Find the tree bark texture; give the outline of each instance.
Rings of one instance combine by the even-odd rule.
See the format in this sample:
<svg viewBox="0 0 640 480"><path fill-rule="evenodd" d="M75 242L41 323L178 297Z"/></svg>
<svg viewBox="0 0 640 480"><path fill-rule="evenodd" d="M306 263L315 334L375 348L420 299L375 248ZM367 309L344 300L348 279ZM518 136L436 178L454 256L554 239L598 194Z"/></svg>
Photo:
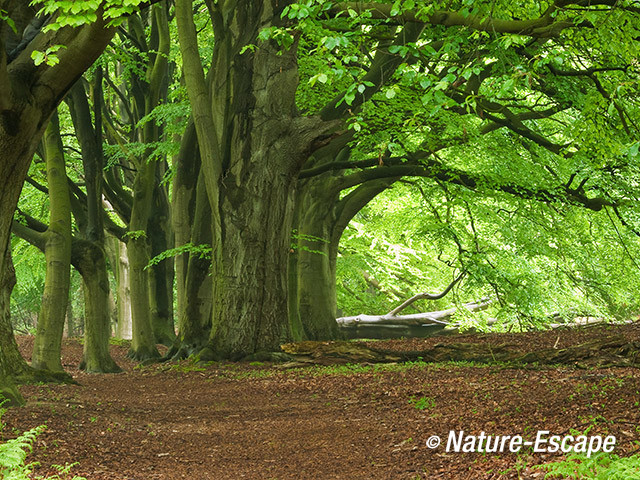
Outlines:
<svg viewBox="0 0 640 480"><path fill-rule="evenodd" d="M173 303L174 263L173 258L168 258L148 268L150 291L150 299L152 323L156 343L171 346L176 338L174 320ZM161 181L161 175L157 175L153 209L150 219L149 228L151 255L153 257L173 247L173 236L171 224L169 201L165 187L160 185Z"/></svg>

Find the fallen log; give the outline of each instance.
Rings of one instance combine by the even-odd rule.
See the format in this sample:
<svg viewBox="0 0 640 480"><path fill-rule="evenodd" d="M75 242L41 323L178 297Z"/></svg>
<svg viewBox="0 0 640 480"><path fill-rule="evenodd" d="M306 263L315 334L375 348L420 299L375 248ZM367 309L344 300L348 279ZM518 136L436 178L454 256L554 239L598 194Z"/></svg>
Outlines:
<svg viewBox="0 0 640 480"><path fill-rule="evenodd" d="M290 356L291 362L283 365L283 368L314 364L321 365L355 363L394 363L420 361L429 363L454 361L496 364L505 363L514 367L533 364L546 365L562 364L583 367L640 366L640 342L627 340L622 335L596 340L562 349L547 348L536 351L525 351L520 347L508 344L497 345L472 343L438 344L428 349L417 351L397 351L372 347L360 342L314 342L310 341L286 344L281 346L282 350Z"/></svg>
<svg viewBox="0 0 640 480"><path fill-rule="evenodd" d="M383 315L367 315L363 314L355 316L341 317L336 319L339 326L344 327L366 325L397 325L418 326L431 324L450 325L450 321L454 314L458 311L457 307L444 310L405 315L397 315L390 313ZM463 305L467 309L472 312L484 310L492 303L488 298L484 298L479 301L467 303Z"/></svg>

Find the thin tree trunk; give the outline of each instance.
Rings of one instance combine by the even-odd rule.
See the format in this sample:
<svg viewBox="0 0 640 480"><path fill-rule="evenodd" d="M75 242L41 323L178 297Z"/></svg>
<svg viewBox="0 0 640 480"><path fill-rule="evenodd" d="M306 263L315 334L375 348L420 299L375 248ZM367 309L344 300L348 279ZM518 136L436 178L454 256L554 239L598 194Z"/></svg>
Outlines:
<svg viewBox="0 0 640 480"><path fill-rule="evenodd" d="M50 202L50 225L45 233L46 239L45 255L47 267L41 308L39 314L32 358L32 366L37 369L56 371L63 371L61 360L61 344L67 304L69 297L71 254L71 209L67 179L57 114L54 114L45 134L44 142Z"/></svg>
<svg viewBox="0 0 640 480"><path fill-rule="evenodd" d="M100 112L102 103L102 70L97 68L93 89L94 103L94 127L86 92L83 83L79 82L75 85L68 99L73 122L82 151L82 157L85 174L86 192L86 214L78 212L76 218L84 216L86 220L82 233L85 240L78 240L72 244L74 265L82 276L85 302L84 343L84 354L80 367L92 373L109 373L121 371L109 354L109 341L111 332L109 303L110 293L106 261L104 225L103 219L104 211L102 200L104 160L102 148L102 125Z"/></svg>
<svg viewBox="0 0 640 480"><path fill-rule="evenodd" d="M117 274L116 282L117 286L117 301L118 321L116 331L116 338L132 340L132 308L130 288L130 270L126 244L115 238L116 248L117 254L115 263Z"/></svg>
<svg viewBox="0 0 640 480"><path fill-rule="evenodd" d="M106 265L105 252L91 241L75 241L74 246L74 264L81 273L83 280L85 307L85 317L92 320L85 323L83 359L80 368L90 373L113 373L121 371L109 353L110 321L108 298L109 286Z"/></svg>
<svg viewBox="0 0 640 480"><path fill-rule="evenodd" d="M156 343L171 346L176 338L174 321L173 302L174 265L173 258L168 258L148 268L150 288L150 299L152 322ZM159 186L161 179L157 179L157 185L154 194L154 205L149 224L149 232L151 247L151 256L153 257L173 247L173 236L170 219L168 198L163 186Z"/></svg>
<svg viewBox="0 0 640 480"><path fill-rule="evenodd" d="M153 180L148 180L154 178L155 163L151 162L140 166L134 187L134 203L129 230L129 238L127 242L127 248L130 270L130 285L132 308L132 340L129 357L141 361L161 357L156 347L151 316L149 282L147 267L150 257L148 241L146 234L151 208L152 200Z"/></svg>
<svg viewBox="0 0 640 480"><path fill-rule="evenodd" d="M204 258L194 252L188 255L187 268L184 289L185 298L179 311L179 329L177 345L169 352L175 358L183 358L199 351L205 346L211 328L212 312L212 294L213 290L210 258ZM211 217L211 211L206 191L203 174L199 176L195 192L195 209L191 228L190 241L197 246L211 244L211 230L209 222Z"/></svg>

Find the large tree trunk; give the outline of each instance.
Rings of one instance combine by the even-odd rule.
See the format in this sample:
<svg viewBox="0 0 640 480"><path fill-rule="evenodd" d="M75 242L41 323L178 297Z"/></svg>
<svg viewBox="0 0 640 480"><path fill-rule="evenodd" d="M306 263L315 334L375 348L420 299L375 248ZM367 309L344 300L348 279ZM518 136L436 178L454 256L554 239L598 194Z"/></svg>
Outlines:
<svg viewBox="0 0 640 480"><path fill-rule="evenodd" d="M297 314L303 329L305 340L326 340L339 338L339 332L336 320L335 259L331 257L330 242L331 234L335 219L333 208L338 199L339 191L331 190L330 180L314 179L302 184L297 207L300 211L294 240L296 261L296 288Z"/></svg>
<svg viewBox="0 0 640 480"><path fill-rule="evenodd" d="M340 199L342 171L336 171L299 181L299 193L297 203L296 233L294 237L296 248L296 273L295 284L299 321L303 326L305 338L311 340L327 340L340 338L341 334L336 321L336 264L340 240L344 230L355 214L374 198L397 180L395 178L373 181L358 187L347 195ZM316 154L308 163L314 168L336 161L348 160L349 148L343 148L349 137L343 136L336 139Z"/></svg>
<svg viewBox="0 0 640 480"><path fill-rule="evenodd" d="M100 54L114 33L115 29L106 29L100 17L95 23L79 28L66 28L36 36L16 58L8 62L4 43L7 27L0 29L0 142L0 231L0 272L4 272L6 252L14 214L20 192L33 155L47 125L49 117L66 91ZM48 45L65 45L66 49L60 51L58 64L51 66L45 62L36 68L30 54L35 50L45 51ZM21 403L20 395L7 378L4 352L0 350L0 393L15 403ZM14 17L13 7L24 8L24 2L12 2L5 6L9 17ZM28 17L19 31L29 22Z"/></svg>
<svg viewBox="0 0 640 480"><path fill-rule="evenodd" d="M67 305L69 298L71 253L71 206L58 120L58 116L54 114L45 134L44 145L50 203L50 225L45 233L46 241L45 251L46 265L45 285L39 314L32 358L32 366L37 369L56 371L63 371L61 360L61 343L64 327Z"/></svg>
<svg viewBox="0 0 640 480"><path fill-rule="evenodd" d="M211 80L207 86L197 53L196 34L191 0L177 0L176 15L184 64L186 85L193 112L208 195L212 211L213 283L213 323L208 347L201 352L201 359L238 358L257 351L277 350L280 343L291 338L288 316L287 270L293 212L293 199L296 177L316 138L326 132L329 125L316 118L301 118L296 111L295 94L298 80L296 46L282 53L272 42L257 42L258 31L280 22L280 12L287 2L276 5L272 2L241 0L231 8L225 4L217 4L213 10L216 41L213 55ZM248 50L242 47L257 43L259 48Z"/></svg>

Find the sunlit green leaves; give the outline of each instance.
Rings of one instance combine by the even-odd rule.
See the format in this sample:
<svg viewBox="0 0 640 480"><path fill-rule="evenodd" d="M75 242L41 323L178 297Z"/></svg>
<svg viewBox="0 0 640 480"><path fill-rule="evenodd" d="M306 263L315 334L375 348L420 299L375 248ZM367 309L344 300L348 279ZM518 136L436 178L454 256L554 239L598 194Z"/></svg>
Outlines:
<svg viewBox="0 0 640 480"><path fill-rule="evenodd" d="M66 49L66 46L62 45L55 45L48 48L43 52L36 50L32 51L31 56L36 66L46 63L47 65L51 66L55 65L59 63L59 59L56 53L57 52L63 49Z"/></svg>
<svg viewBox="0 0 640 480"><path fill-rule="evenodd" d="M44 27L44 31L54 31L64 27L78 27L96 21L100 12L107 21L109 25L113 26L118 25L124 21L124 17L136 12L143 0L32 0L31 4L40 9L38 13L41 15L50 15L57 14L54 20L50 22Z"/></svg>

